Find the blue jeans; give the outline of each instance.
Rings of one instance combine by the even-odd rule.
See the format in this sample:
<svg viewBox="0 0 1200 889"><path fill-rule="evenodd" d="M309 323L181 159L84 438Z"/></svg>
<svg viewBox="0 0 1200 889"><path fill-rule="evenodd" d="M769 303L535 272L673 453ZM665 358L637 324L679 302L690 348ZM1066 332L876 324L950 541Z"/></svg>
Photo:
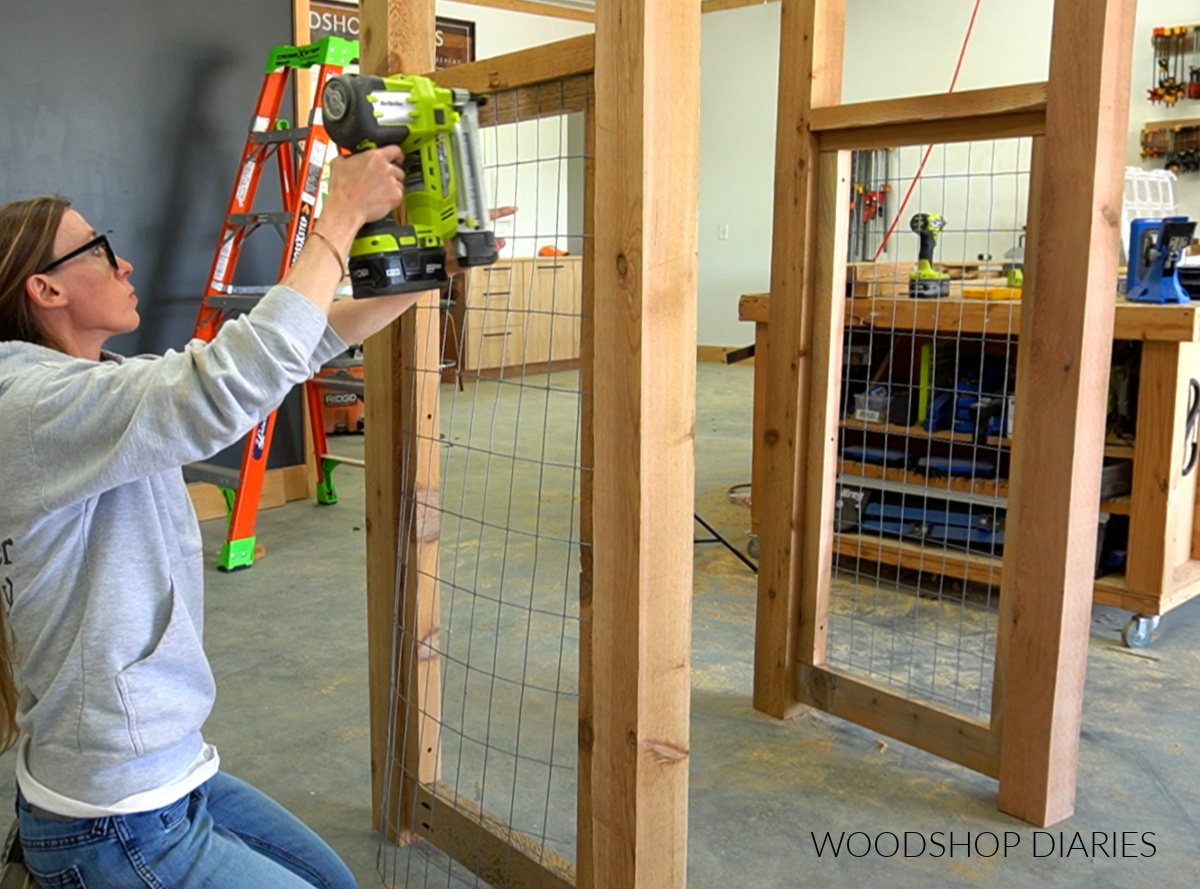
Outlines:
<svg viewBox="0 0 1200 889"><path fill-rule="evenodd" d="M218 889L355 889L355 880L343 862L318 836L277 803L244 782L221 772L185 797L161 809L138 814L98 818L53 820L36 816L20 793L17 804L22 848L28 870L44 889Z"/></svg>

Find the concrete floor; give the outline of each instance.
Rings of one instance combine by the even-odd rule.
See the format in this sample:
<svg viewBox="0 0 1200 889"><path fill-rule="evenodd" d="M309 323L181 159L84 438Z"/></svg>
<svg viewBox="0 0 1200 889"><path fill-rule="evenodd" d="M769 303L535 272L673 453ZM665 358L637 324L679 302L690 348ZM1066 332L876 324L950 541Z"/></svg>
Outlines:
<svg viewBox="0 0 1200 889"><path fill-rule="evenodd" d="M811 712L785 724L759 714L751 708L755 582L752 574L726 549L707 543L696 547L693 628L692 742L688 886L697 888L826 886L932 886L1193 887L1200 869L1200 771L1196 767L1197 690L1200 685L1200 604L1187 604L1166 617L1149 648L1134 652L1119 643L1123 611L1094 609L1076 815L1043 835L995 810L996 782L835 718ZM345 468L337 473L341 504L323 509L302 501L261 514L258 531L268 555L249 571L209 575L207 642L220 693L206 735L221 751L223 767L275 797L321 833L348 862L364 888L385 885L452 888L476 883L447 877L442 863L422 851L383 851L370 825L362 474ZM555 647L570 661L574 620L569 604L544 608L536 570L522 603L549 622L532 628L533 655L517 667L489 659L488 674L538 685L559 708L535 720L521 744L551 742L524 761L542 769L534 782L518 770L520 755L503 758L493 775L512 769L512 778L490 787L541 787L525 827L568 856L573 835L570 771L572 679L528 666ZM752 369L705 364L699 366L696 510L729 538L743 544L749 511L729 500L728 489L749 479ZM1020 839L1016 849L987 859L958 846L941 857L818 856L811 836L856 831L954 835L955 842L987 831ZM455 731L443 736L448 776L468 795L477 795L468 749L478 705L495 710L447 665L447 693L460 686ZM1149 853L1139 836L1153 831L1154 857L1092 857L1092 831L1103 833L1133 831L1129 854ZM443 619L471 635L491 623L492 639L514 632L498 604L496 613ZM570 537L569 513L550 503L531 530L545 538ZM444 551L441 572L469 569L493 577L483 556L470 556L458 530L453 565ZM1058 831L1082 833L1088 850L1064 857ZM221 522L203 527L210 566L221 541ZM345 438L335 444L347 454L361 453L361 439ZM562 552L547 558L563 591ZM0 807L11 812L11 782L0 786ZM508 737L500 732L488 736L504 757ZM475 441L472 429L460 433L455 419L447 435Z"/></svg>

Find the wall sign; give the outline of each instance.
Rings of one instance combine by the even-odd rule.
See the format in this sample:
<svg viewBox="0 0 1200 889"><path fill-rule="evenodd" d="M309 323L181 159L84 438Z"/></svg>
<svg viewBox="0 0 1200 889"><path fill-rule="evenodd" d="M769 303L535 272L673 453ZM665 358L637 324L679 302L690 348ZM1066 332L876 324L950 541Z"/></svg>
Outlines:
<svg viewBox="0 0 1200 889"><path fill-rule="evenodd" d="M475 22L438 17L436 21L436 68L442 69L475 61Z"/></svg>
<svg viewBox="0 0 1200 889"><path fill-rule="evenodd" d="M309 0L310 43L330 35L351 39L359 40L360 24L357 3L337 0ZM475 61L475 22L437 17L435 37L436 43L436 68L441 69Z"/></svg>

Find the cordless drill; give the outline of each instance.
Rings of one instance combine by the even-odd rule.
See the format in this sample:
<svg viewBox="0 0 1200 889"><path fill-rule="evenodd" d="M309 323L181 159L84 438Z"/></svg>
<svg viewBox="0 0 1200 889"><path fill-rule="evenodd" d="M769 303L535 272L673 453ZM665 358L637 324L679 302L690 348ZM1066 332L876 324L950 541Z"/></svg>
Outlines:
<svg viewBox="0 0 1200 889"><path fill-rule="evenodd" d="M395 144L404 151L406 225L399 225L391 215L361 228L352 245L348 262L354 298L361 298L434 289L447 280L446 244L452 244L459 267L490 265L498 259L498 252L488 213L478 131L478 106L484 101L466 90L442 88L426 77L410 75L374 76L344 73L328 81L323 94L323 122L334 143L353 152Z"/></svg>
<svg viewBox="0 0 1200 889"><path fill-rule="evenodd" d="M911 217L910 226L920 239L919 257L917 266L909 275L908 296L914 298L936 298L948 296L950 292L950 282L948 273L938 271L933 268L932 261L938 235L946 225L945 220L939 214L919 213Z"/></svg>

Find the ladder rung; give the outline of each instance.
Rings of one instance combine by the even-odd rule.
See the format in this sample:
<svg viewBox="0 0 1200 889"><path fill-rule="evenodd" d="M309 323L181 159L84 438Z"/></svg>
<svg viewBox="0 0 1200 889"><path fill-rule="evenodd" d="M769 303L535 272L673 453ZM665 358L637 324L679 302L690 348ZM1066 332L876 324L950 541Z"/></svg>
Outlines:
<svg viewBox="0 0 1200 889"><path fill-rule="evenodd" d="M332 454L323 454L319 456L322 460L326 459L335 461L339 463L360 468L365 468L365 460L358 458L348 457Z"/></svg>
<svg viewBox="0 0 1200 889"><path fill-rule="evenodd" d="M263 132L255 132L251 134L252 141L258 143L275 143L299 141L307 138L309 131L308 127L294 128L275 129Z"/></svg>
<svg viewBox="0 0 1200 889"><path fill-rule="evenodd" d="M209 307L213 308L240 309L250 309L257 305L261 300L261 296L210 296L205 299L205 304Z"/></svg>
<svg viewBox="0 0 1200 889"><path fill-rule="evenodd" d="M223 291L226 295L247 296L254 295L261 296L265 295L274 285L260 285L254 286L239 285L223 287Z"/></svg>
<svg viewBox="0 0 1200 889"><path fill-rule="evenodd" d="M185 481L189 483L202 482L236 490L240 485L240 470L214 464L201 462L183 465L183 473Z"/></svg>
<svg viewBox="0 0 1200 889"><path fill-rule="evenodd" d="M252 213L242 214L230 214L228 218L229 224L238 225L267 224L280 225L289 225L293 217L292 213L285 211Z"/></svg>
<svg viewBox="0 0 1200 889"><path fill-rule="evenodd" d="M313 378L313 382L322 388L338 391L352 393L363 397L365 389L364 380L348 376L317 376Z"/></svg>

